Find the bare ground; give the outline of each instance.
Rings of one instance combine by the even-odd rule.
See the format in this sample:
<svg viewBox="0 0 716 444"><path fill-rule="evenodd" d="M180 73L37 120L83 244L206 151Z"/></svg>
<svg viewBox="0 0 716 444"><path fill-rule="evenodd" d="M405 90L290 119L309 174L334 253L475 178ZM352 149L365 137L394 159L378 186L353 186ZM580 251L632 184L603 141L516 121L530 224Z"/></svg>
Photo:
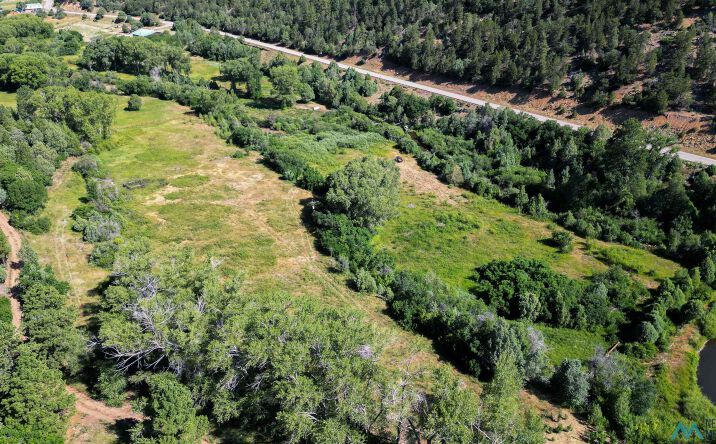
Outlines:
<svg viewBox="0 0 716 444"><path fill-rule="evenodd" d="M692 339L698 334L698 330L695 325L689 324L680 329L672 339L667 350L658 354L655 358L648 363L647 370L649 374L653 374L654 368L658 365L664 364L671 369L675 369L682 365L685 361L685 354L693 350L691 343Z"/></svg>
<svg viewBox="0 0 716 444"><path fill-rule="evenodd" d="M0 213L0 228L8 240L10 247L10 252L8 255L6 277L2 291L6 297L10 300L12 316L12 322L16 329L20 330L22 314L19 301L11 295L11 290L18 282L21 264L20 263L19 252L21 247L22 241L21 237L18 231L13 228L9 223L8 217L4 213Z"/></svg>
<svg viewBox="0 0 716 444"><path fill-rule="evenodd" d="M451 187L439 181L435 175L421 168L413 156L401 155L403 161L396 164L400 171L401 178L403 185L413 189L416 193L433 195L440 204L444 202L453 205L465 200L461 197L465 190L455 187ZM400 155L396 150L392 154L393 157Z"/></svg>
<svg viewBox="0 0 716 444"><path fill-rule="evenodd" d="M83 443L94 443L106 441L114 441L114 436L106 430L120 424L144 419L142 415L133 412L131 407L127 402L121 407L110 407L89 397L85 392L70 386L66 386L67 392L73 394L76 399L76 414L71 418L66 437L68 443L76 444Z"/></svg>

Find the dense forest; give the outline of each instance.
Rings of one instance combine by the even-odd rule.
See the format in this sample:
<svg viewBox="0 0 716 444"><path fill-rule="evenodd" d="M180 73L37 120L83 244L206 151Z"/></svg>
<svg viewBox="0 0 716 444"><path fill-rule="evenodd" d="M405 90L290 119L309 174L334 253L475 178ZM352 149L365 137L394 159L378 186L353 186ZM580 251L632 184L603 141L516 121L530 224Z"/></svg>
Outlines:
<svg viewBox="0 0 716 444"><path fill-rule="evenodd" d="M357 54L368 56L380 52L416 70L444 74L482 84L570 90L581 100L600 107L612 103L615 90L625 85L642 83L635 93L624 98L624 102L662 114L667 108L712 107L716 98L716 52L713 34L715 28L713 4L711 0L588 1L550 0L432 2L420 0L350 1L289 1L269 2L260 0L210 1L205 2L128 0L121 5L128 14L157 13L171 20L194 18L203 25L286 45L311 52L342 57ZM696 17L694 26L683 27L684 17Z"/></svg>

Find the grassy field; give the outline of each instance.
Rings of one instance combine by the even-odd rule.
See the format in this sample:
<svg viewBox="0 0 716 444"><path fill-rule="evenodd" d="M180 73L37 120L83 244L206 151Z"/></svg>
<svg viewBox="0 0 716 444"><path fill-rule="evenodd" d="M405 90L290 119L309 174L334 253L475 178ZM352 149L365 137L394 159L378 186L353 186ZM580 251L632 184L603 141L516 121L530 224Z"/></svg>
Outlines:
<svg viewBox="0 0 716 444"><path fill-rule="evenodd" d="M256 155L234 160L229 155L236 149L222 142L210 127L186 108L170 102L145 97L142 111L124 112L126 97L118 100L111 150L99 154L103 164L117 184L141 179L148 185L127 192L127 236L140 235L147 237L158 252L168 254L180 247L189 247L201 256L207 255L221 261L224 270L244 273L247 292L285 292L296 297L312 297L334 306L349 308L362 312L368 320L386 331L385 336L390 343L385 359L391 367L398 366L410 356L415 356L415 365L430 368L438 364L439 360L428 340L399 328L384 312L385 306L381 300L349 291L343 275L331 273L331 261L315 250L313 237L301 222L310 193L279 179L278 175L262 165ZM57 222L49 234L31 237L31 241L46 263L52 264L62 278L70 281L75 288L78 303L90 314L93 297L90 282L99 282L106 272L86 264L88 249L63 221L78 204L84 193L81 179L76 173L68 172L62 177L61 185L51 188L47 214Z"/></svg>
<svg viewBox="0 0 716 444"><path fill-rule="evenodd" d="M70 302L79 309L81 314L80 322L85 323L94 312L93 302L97 299L94 290L97 286L107 275L107 271L89 264L87 258L93 246L82 241L81 236L71 230L72 223L71 216L72 210L78 206L85 195L85 189L84 182L80 176L70 170L73 161L69 160L64 163L55 175L54 180L55 184L49 190L50 198L42 214L48 216L53 223L50 232L42 235L34 235L26 232L26 237L32 247L38 254L42 262L51 265L59 278L70 283Z"/></svg>
<svg viewBox="0 0 716 444"><path fill-rule="evenodd" d="M208 60L198 57L190 57L190 78L193 80L203 79L207 80L211 80L220 76L220 63L218 62Z"/></svg>
<svg viewBox="0 0 716 444"><path fill-rule="evenodd" d="M608 264L617 264L640 275L639 279L649 285L656 285L655 280L671 276L678 268L677 264L642 250L601 242L575 238L575 248L571 253L561 254L549 241L551 234L550 225L524 216L513 209L497 202L467 192L449 202L436 202L433 196L404 187L400 205L400 215L387 223L379 231L375 239L376 246L393 252L401 268L418 271L432 271L448 282L467 289L471 287L470 278L475 268L492 260L507 260L519 256L544 260L556 270L575 278L587 277L607 269Z"/></svg>
<svg viewBox="0 0 716 444"><path fill-rule="evenodd" d="M0 91L0 105L14 108L16 105L16 94L7 92Z"/></svg>
<svg viewBox="0 0 716 444"><path fill-rule="evenodd" d="M106 17L100 20L94 20L94 14L88 12L86 20L78 15L68 15L59 20L48 18L47 20L54 25L56 29L69 29L77 31L81 33L85 41L89 41L92 39L101 35L112 34L120 34L122 25L114 22L114 18Z"/></svg>
<svg viewBox="0 0 716 444"><path fill-rule="evenodd" d="M585 361L593 357L597 347L607 350L614 344L606 344L603 339L599 334L586 331L580 331L572 329L551 327L546 325L539 325L539 330L545 335L545 340L548 345L547 355L550 363L554 365L561 363L565 358L578 359Z"/></svg>
<svg viewBox="0 0 716 444"><path fill-rule="evenodd" d="M306 133L293 134L279 139L277 146L286 151L293 151L301 158L325 175L340 169L351 160L368 155L380 157L387 157L391 151L393 144L378 134L372 133L325 131L314 135Z"/></svg>
<svg viewBox="0 0 716 444"><path fill-rule="evenodd" d="M18 2L15 0L4 0L0 2L0 8L4 11L10 11L16 9L16 6Z"/></svg>

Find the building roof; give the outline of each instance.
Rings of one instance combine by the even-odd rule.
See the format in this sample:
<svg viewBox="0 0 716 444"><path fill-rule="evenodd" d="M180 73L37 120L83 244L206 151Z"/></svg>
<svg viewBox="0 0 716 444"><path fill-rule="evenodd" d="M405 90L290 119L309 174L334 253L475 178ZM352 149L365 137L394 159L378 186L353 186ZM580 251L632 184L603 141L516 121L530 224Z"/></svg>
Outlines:
<svg viewBox="0 0 716 444"><path fill-rule="evenodd" d="M42 4L40 3L30 3L25 6L25 10L31 10L42 9Z"/></svg>
<svg viewBox="0 0 716 444"><path fill-rule="evenodd" d="M158 32L156 30L141 28L131 33L132 36L139 37L148 37Z"/></svg>

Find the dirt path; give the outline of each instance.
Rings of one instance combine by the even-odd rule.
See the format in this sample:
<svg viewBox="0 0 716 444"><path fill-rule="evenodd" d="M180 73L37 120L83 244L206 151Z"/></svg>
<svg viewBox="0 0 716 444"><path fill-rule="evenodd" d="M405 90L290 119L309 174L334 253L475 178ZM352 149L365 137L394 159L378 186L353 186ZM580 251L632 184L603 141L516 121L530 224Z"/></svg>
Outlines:
<svg viewBox="0 0 716 444"><path fill-rule="evenodd" d="M667 350L658 354L656 357L647 363L647 374L652 375L656 366L664 364L668 366L671 370L676 368L684 363L686 353L692 350L691 341L698 333L697 327L692 324L688 324L680 329L672 339Z"/></svg>
<svg viewBox="0 0 716 444"><path fill-rule="evenodd" d="M578 418L568 409L558 407L546 400L544 394L539 393L526 390L522 390L520 398L523 403L535 409L541 416L546 427L545 436L547 442L559 444L577 444L586 443L585 439L589 426L582 420Z"/></svg>
<svg viewBox="0 0 716 444"><path fill-rule="evenodd" d="M75 439L77 430L83 431L88 429L88 425L99 422L112 424L118 421L130 419L141 420L142 416L132 412L131 407L127 404L117 408L108 406L98 401L92 399L85 393L71 386L66 386L67 392L75 395L76 401L76 413L71 420L71 425L67 433L68 442L83 442L83 439ZM0 212L0 229L8 240L11 250L8 256L8 268L3 290L5 294L11 301L12 317L12 323L20 331L21 327L22 310L19 301L11 295L11 289L18 284L21 266L19 255L22 244L22 238L19 232L9 224L9 220L6 214ZM56 174L51 190L59 187L72 163L68 163Z"/></svg>
<svg viewBox="0 0 716 444"><path fill-rule="evenodd" d="M106 432L107 427L120 423L135 420L139 421L145 418L143 416L132 411L131 405L127 403L120 407L110 407L89 397L86 393L74 387L66 386L66 391L76 397L76 410L75 414L71 419L66 435L66 441L73 444L84 443L94 443L100 441L104 442L100 437Z"/></svg>
<svg viewBox="0 0 716 444"><path fill-rule="evenodd" d="M133 412L129 403L125 403L122 407L110 407L99 401L92 399L85 393L71 386L66 386L67 392L76 396L76 406L77 414L91 418L103 422L112 423L121 420L130 419L143 420L143 415Z"/></svg>
<svg viewBox="0 0 716 444"><path fill-rule="evenodd" d="M5 295L10 300L12 315L12 322L16 329L20 330L22 313L19 301L11 295L11 290L18 282L20 270L20 264L19 253L22 242L20 234L10 224L6 214L0 212L0 229L8 240L10 247L10 253L8 254L6 276L3 291Z"/></svg>

